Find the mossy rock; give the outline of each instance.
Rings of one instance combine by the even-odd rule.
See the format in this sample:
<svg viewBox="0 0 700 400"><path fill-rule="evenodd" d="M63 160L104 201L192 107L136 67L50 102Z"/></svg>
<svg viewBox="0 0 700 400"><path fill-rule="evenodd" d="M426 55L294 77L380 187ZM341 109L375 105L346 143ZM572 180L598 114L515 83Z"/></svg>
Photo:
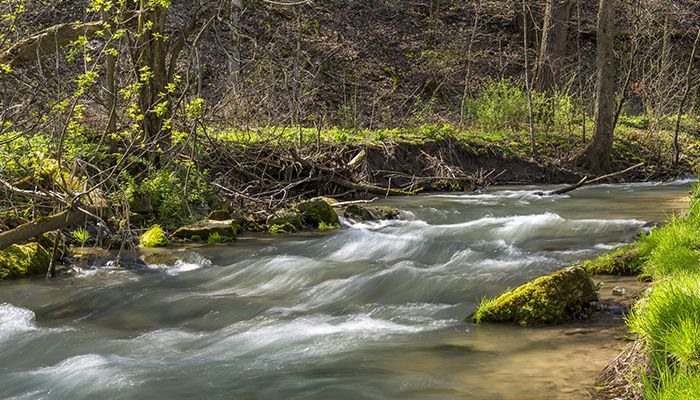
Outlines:
<svg viewBox="0 0 700 400"><path fill-rule="evenodd" d="M598 300L596 287L590 275L581 266L573 266L558 271L550 275L538 278L511 291L505 293L495 299L483 300L476 312L469 318L476 323L489 322L495 322L516 323L522 325L555 324L587 316L593 309L593 303Z"/></svg>
<svg viewBox="0 0 700 400"><path fill-rule="evenodd" d="M172 235L175 239L198 241L205 240L215 233L225 238L235 239L241 228L235 221L231 220L222 221L206 220L207 221L202 221L177 229Z"/></svg>
<svg viewBox="0 0 700 400"><path fill-rule="evenodd" d="M367 221L390 220L398 219L400 213L398 209L392 207L378 206L368 206L357 204L353 204L345 208L344 213L344 217L357 221Z"/></svg>
<svg viewBox="0 0 700 400"><path fill-rule="evenodd" d="M642 272L643 260L641 247L635 244L631 244L609 252L607 252L594 259L586 261L581 265L591 274L625 276L636 276Z"/></svg>
<svg viewBox="0 0 700 400"><path fill-rule="evenodd" d="M281 210L269 216L266 221L266 225L271 229L275 225L283 226L287 224L291 225L295 231L302 227L303 223L300 215L296 212L289 210Z"/></svg>
<svg viewBox="0 0 700 400"><path fill-rule="evenodd" d="M395 220L399 219L400 212L397 208L384 206L372 206L368 208L376 215L377 215L380 220Z"/></svg>
<svg viewBox="0 0 700 400"><path fill-rule="evenodd" d="M209 214L208 219L208 220L219 221L223 221L232 220L231 215L229 211L225 210L214 210Z"/></svg>
<svg viewBox="0 0 700 400"><path fill-rule="evenodd" d="M51 260L51 256L48 250L37 243L30 243L23 245L12 245L6 249L0 252L0 280L24 278L32 275L43 274L47 272Z"/></svg>
<svg viewBox="0 0 700 400"><path fill-rule="evenodd" d="M160 225L154 225L146 231L140 238L141 245L147 248L152 248L163 247L168 245L168 240L166 235Z"/></svg>
<svg viewBox="0 0 700 400"><path fill-rule="evenodd" d="M297 209L299 210L303 223L313 228L317 228L323 224L328 226L333 225L338 225L339 221L338 216L331 205L325 200L321 198L315 198L310 200L302 202L297 205Z"/></svg>

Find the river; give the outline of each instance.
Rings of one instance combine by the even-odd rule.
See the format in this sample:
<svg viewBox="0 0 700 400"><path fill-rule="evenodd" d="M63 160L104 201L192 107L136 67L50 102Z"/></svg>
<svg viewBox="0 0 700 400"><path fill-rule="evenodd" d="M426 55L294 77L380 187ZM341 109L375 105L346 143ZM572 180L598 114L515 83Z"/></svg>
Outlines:
<svg viewBox="0 0 700 400"><path fill-rule="evenodd" d="M565 196L540 198L532 193L542 187L493 188L482 194L440 194L388 200L383 203L403 209L401 221L349 225L330 233L243 237L232 244L164 250L178 260L140 270L115 270L108 265L86 270L73 277L0 283L0 398L41 399L577 399L587 398L597 373L624 345L624 326L601 322L586 330L575 324L546 328L523 328L508 326L475 326L464 321L484 296L492 296L575 261L589 257L633 239L648 221L659 221L685 206L689 182L662 184L604 185L580 189Z"/></svg>

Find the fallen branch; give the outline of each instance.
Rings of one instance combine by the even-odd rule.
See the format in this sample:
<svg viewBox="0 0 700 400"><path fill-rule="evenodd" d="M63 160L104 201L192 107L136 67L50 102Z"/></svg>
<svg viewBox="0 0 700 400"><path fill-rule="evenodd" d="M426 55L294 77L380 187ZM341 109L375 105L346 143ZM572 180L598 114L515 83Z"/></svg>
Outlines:
<svg viewBox="0 0 700 400"><path fill-rule="evenodd" d="M352 201L340 202L333 204L332 203L332 207L337 208L344 207L349 205L362 204L369 204L379 199L380 198L376 197L370 200L360 200Z"/></svg>
<svg viewBox="0 0 700 400"><path fill-rule="evenodd" d="M562 195L577 189L581 187L593 184L628 172L638 168L644 165L644 163L640 163L635 165L624 170L613 173L607 174L591 180L588 180L588 177L584 177L582 180L575 184L561 189L549 192L538 192L534 194L542 196L547 196Z"/></svg>
<svg viewBox="0 0 700 400"><path fill-rule="evenodd" d="M378 186L365 183L357 183L337 177L331 177L327 181L339 186L358 191L381 195L384 196L408 196L417 194L417 190L412 192L389 188L385 188Z"/></svg>

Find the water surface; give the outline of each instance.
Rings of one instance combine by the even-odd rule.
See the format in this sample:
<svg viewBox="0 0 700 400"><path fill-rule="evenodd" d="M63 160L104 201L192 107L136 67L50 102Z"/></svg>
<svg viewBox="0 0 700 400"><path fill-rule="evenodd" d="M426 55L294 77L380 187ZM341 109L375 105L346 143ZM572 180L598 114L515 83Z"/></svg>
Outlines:
<svg viewBox="0 0 700 400"><path fill-rule="evenodd" d="M103 266L72 278L11 282L0 284L0 398L37 399L147 398L268 399L585 399L598 371L623 345L624 327L602 322L585 331L573 326L534 329L505 326L475 326L463 321L483 297L496 294L572 262L589 257L633 239L648 221L658 221L684 206L688 183L670 184L605 185L577 190L566 196L540 198L532 193L543 188L495 188L481 194L430 195L386 201L403 209L403 221L347 225L334 233L245 238L226 245L170 250L179 260L141 270L122 271Z"/></svg>

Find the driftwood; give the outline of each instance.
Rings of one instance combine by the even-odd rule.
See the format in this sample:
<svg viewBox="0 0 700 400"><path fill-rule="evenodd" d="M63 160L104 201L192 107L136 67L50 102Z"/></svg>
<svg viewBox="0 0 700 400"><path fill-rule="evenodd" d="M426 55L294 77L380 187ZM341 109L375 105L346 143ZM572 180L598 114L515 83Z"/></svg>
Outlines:
<svg viewBox="0 0 700 400"><path fill-rule="evenodd" d="M542 196L549 196L562 195L568 193L581 187L597 183L602 181L628 172L638 168L644 165L644 163L640 163L635 165L624 170L613 173L608 174L589 180L587 176L582 179L577 183L573 185L560 189L554 191L546 192L538 192L534 194Z"/></svg>

